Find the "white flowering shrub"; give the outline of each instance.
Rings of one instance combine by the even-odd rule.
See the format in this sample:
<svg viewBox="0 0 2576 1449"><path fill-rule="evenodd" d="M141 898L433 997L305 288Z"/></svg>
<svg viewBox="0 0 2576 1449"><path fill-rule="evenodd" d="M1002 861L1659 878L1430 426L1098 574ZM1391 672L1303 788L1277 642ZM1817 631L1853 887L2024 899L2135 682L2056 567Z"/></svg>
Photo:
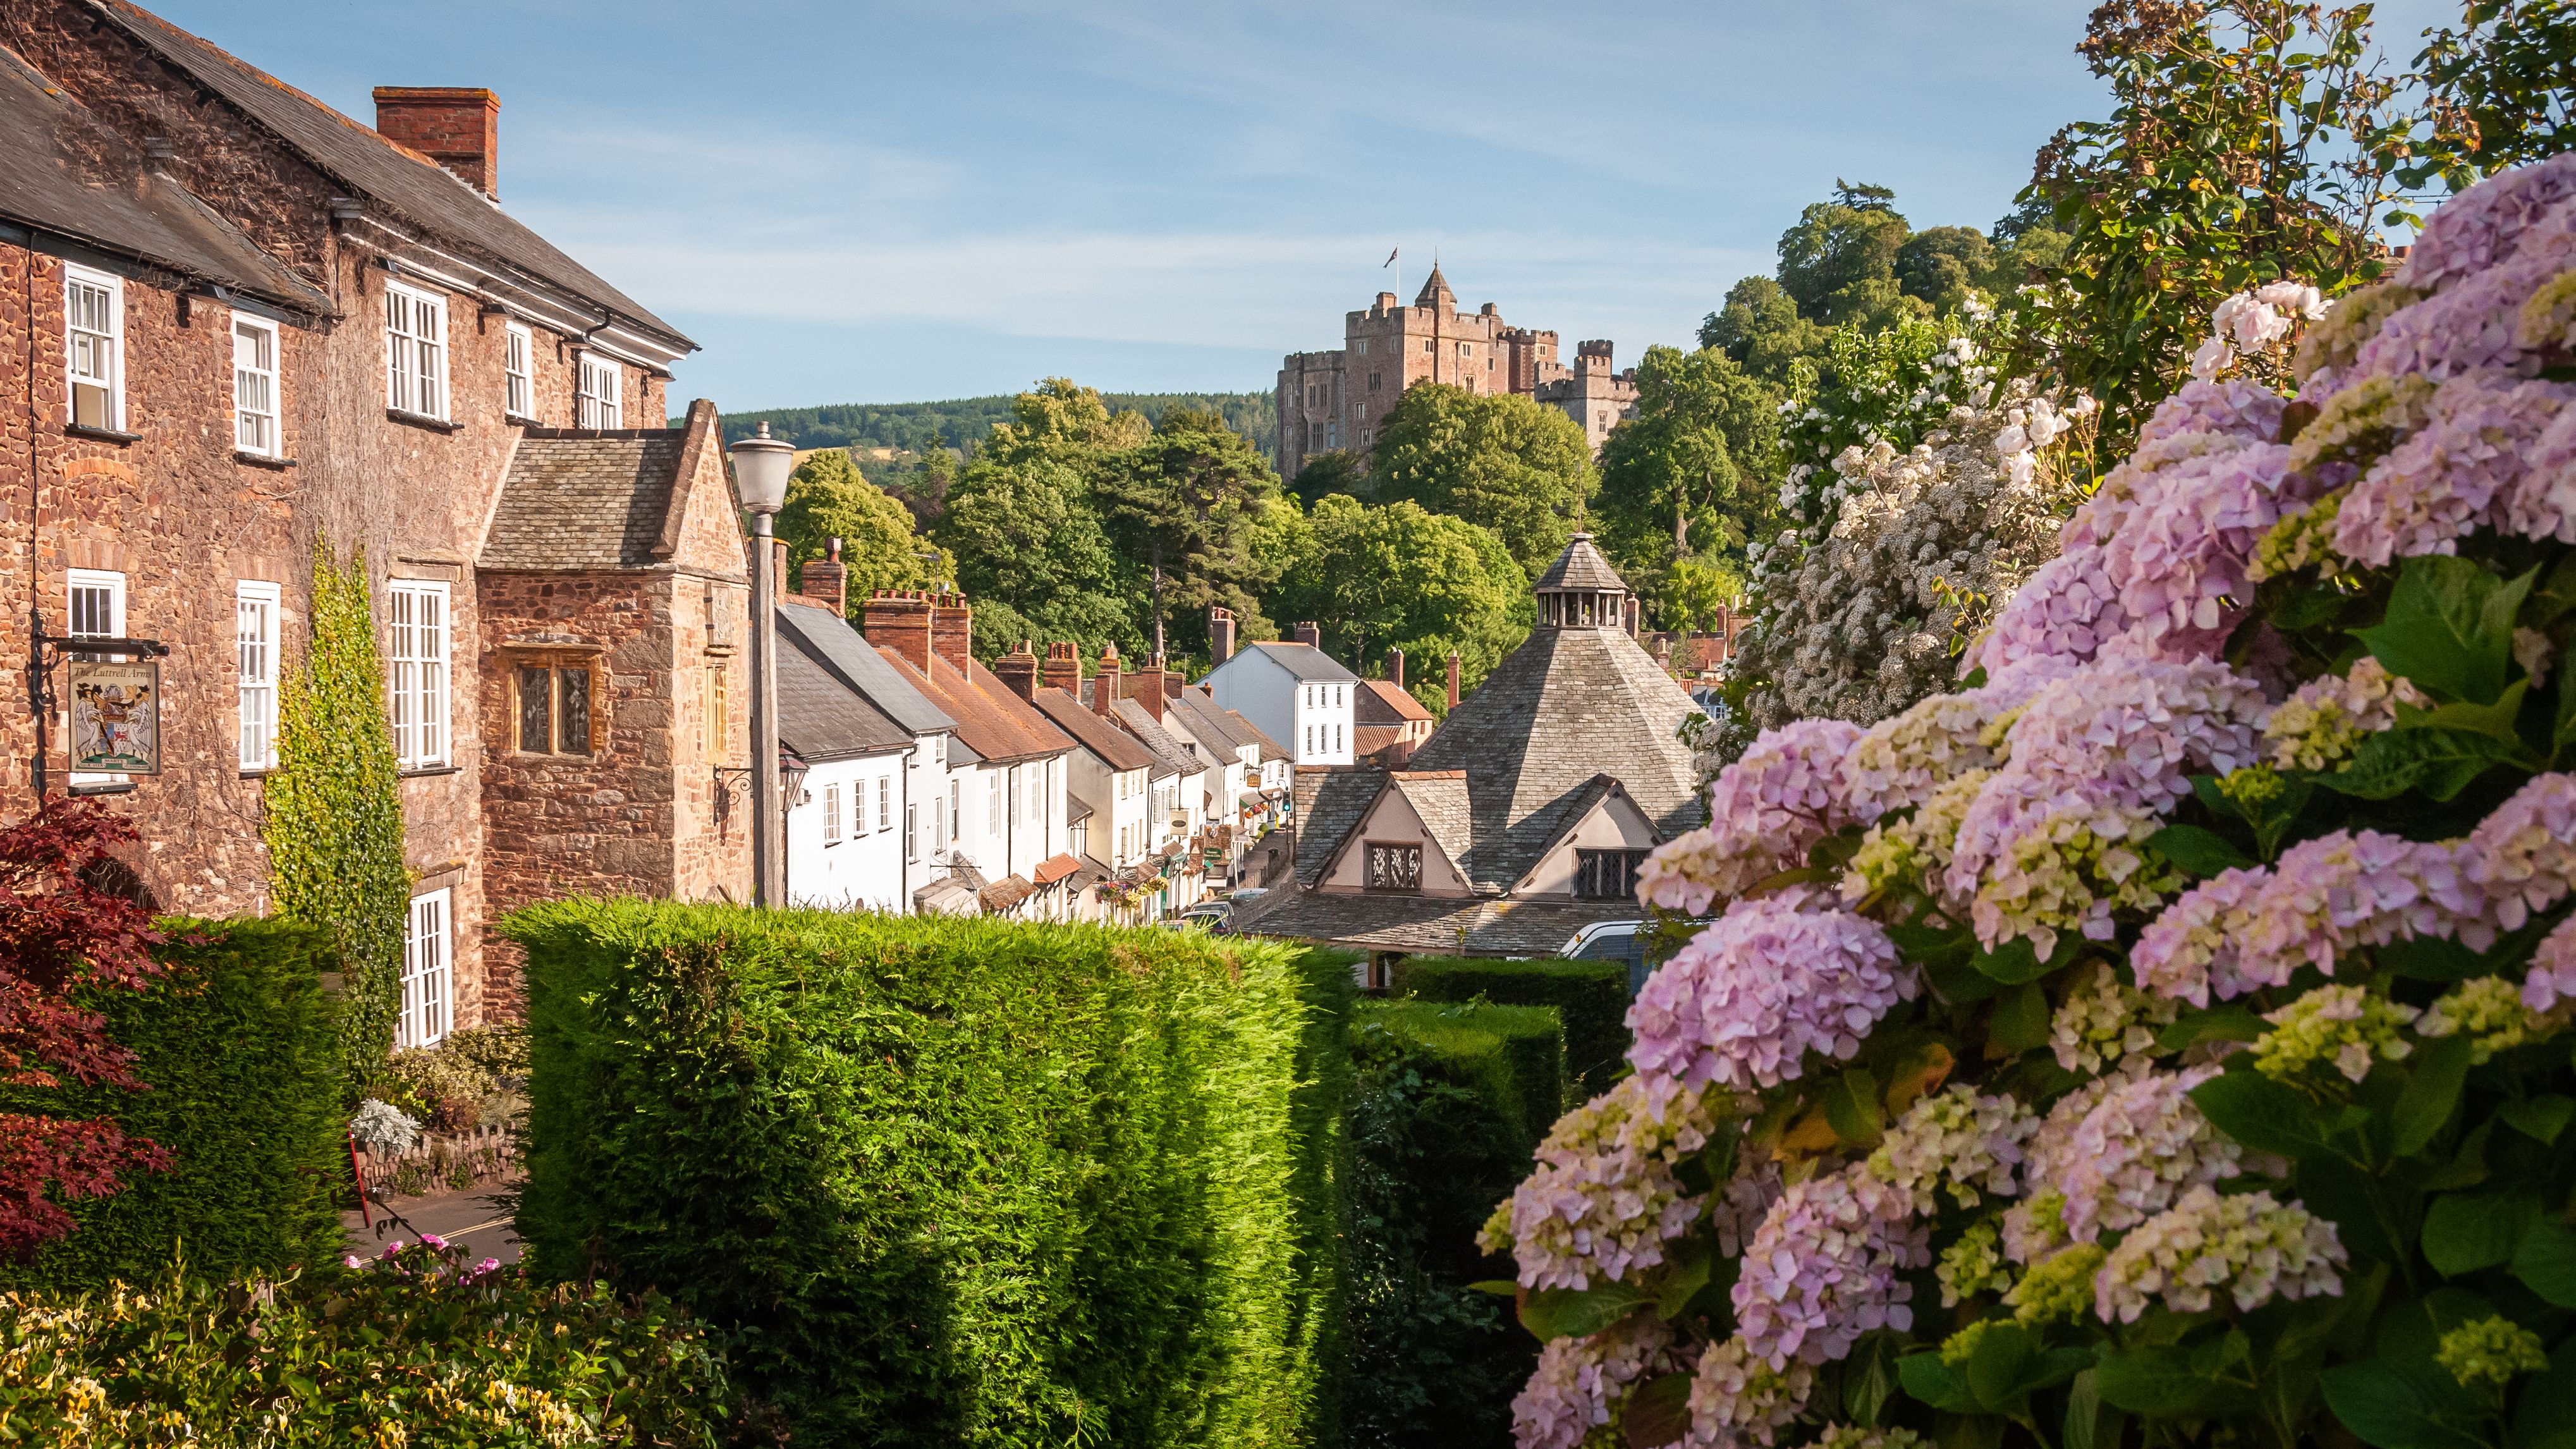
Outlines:
<svg viewBox="0 0 2576 1449"><path fill-rule="evenodd" d="M1568 1120L1485 1240L1515 1258L1522 1322L1551 1344L1520 1442L1536 1446L2364 1444L2386 1449L2558 1443L2576 1411L2576 759L2576 408L2576 155L2492 178L2442 208L2391 281L2334 305L2291 283L2228 299L2198 363L1968 651L1963 686L1916 701L1878 681L1888 630L1819 637L1808 697L1877 721L1806 718L1771 724L1710 786L1710 825L1660 847L1639 877L1648 907L1708 923L1648 979L1630 1011L1632 1076ZM1831 673L1838 637L1882 649L1851 675ZM1863 518L1890 454L1835 508ZM2295 399L2247 379L2295 376Z"/></svg>
<svg viewBox="0 0 2576 1449"><path fill-rule="evenodd" d="M1902 452L1888 440L1848 445L1823 466L1816 521L1757 546L1754 583L1760 611L1743 636L1735 669L1752 683L1746 705L1755 723L1768 727L1806 716L1876 722L1945 687L1956 673L1959 650L2026 578L2056 553L2058 528L2078 499L2065 459L2083 438L2093 411L2088 398L2062 403L2019 380L2000 385L1978 380L1918 444Z"/></svg>

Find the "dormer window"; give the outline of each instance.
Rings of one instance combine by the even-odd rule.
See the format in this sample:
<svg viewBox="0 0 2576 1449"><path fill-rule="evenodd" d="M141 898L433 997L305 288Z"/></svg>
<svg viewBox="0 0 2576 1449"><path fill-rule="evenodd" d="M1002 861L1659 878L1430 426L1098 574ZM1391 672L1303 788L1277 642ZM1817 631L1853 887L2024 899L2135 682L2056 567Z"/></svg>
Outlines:
<svg viewBox="0 0 2576 1449"><path fill-rule="evenodd" d="M1636 896L1638 874L1649 852L1641 850L1578 849L1573 894L1579 899L1630 899Z"/></svg>
<svg viewBox="0 0 2576 1449"><path fill-rule="evenodd" d="M1367 889L1375 891L1418 892L1422 883L1423 847L1418 843L1386 842L1365 842L1363 847L1367 866Z"/></svg>

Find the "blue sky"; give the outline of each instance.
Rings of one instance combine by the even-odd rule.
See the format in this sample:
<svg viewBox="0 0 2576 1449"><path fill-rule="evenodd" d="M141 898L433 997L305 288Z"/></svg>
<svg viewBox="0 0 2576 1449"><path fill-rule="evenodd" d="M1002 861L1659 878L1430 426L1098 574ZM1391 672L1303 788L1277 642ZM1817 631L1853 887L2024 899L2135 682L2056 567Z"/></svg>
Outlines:
<svg viewBox="0 0 2576 1449"><path fill-rule="evenodd" d="M934 5L417 0L404 5L158 0L160 13L364 121L375 84L491 86L501 97L500 193L507 207L701 342L672 388L732 410L832 402L917 400L1010 391L1057 373L1113 391L1269 389L1282 351L1338 346L1342 314L1387 285L1411 298L1435 252L1466 306L1492 300L1512 323L1616 340L1623 363L1654 342L1684 342L1737 276L1770 269L1777 234L1839 177L1893 186L1914 224L1988 224L2008 210L2037 146L2059 123L2104 109L2074 50L2091 0L1824 0L1599 6L1346 0L1264 5L1115 0L1077 6L956 0ZM2383 6L2410 37L2434 3Z"/></svg>

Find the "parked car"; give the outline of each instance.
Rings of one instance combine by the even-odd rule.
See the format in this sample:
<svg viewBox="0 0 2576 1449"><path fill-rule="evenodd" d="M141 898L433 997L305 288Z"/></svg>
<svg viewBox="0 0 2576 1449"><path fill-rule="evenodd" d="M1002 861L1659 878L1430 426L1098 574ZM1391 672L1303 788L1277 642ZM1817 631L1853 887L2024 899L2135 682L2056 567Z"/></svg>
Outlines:
<svg viewBox="0 0 2576 1449"><path fill-rule="evenodd" d="M1645 937L1649 923L1640 920L1598 922L1582 927L1556 955L1564 958L1619 961L1628 964L1629 994L1633 997L1642 987L1648 971L1644 957Z"/></svg>
<svg viewBox="0 0 2576 1449"><path fill-rule="evenodd" d="M1230 902L1208 901L1191 906L1171 919L1174 924L1199 926L1212 931L1222 930L1234 910Z"/></svg>

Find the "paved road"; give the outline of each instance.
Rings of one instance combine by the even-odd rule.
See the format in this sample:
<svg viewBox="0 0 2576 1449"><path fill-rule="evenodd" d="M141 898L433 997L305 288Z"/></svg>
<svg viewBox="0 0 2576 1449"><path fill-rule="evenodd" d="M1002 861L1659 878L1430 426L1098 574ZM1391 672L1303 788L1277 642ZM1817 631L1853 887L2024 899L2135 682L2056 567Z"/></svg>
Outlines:
<svg viewBox="0 0 2576 1449"><path fill-rule="evenodd" d="M355 1211L341 1214L351 1253L371 1257L397 1238L410 1242L420 1233L431 1233L472 1251L477 1258L488 1256L507 1264L518 1261L521 1246L511 1229L507 1207L494 1199L494 1186L418 1197L395 1197L389 1206L403 1221L387 1223L383 1205L374 1209L378 1231L370 1234Z"/></svg>

